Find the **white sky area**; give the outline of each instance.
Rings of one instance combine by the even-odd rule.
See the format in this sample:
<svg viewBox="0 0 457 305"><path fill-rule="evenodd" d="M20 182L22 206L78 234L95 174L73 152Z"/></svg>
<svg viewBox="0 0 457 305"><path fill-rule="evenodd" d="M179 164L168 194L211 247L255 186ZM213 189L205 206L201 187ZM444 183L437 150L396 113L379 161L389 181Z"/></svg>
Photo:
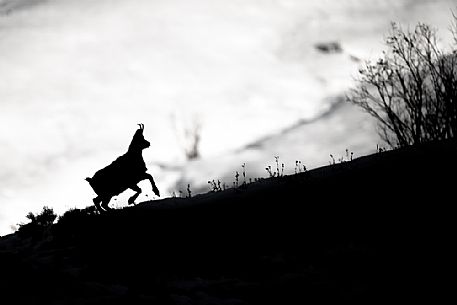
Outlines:
<svg viewBox="0 0 457 305"><path fill-rule="evenodd" d="M450 37L451 9L456 9L456 2L447 0L324 0L317 1L286 0L0 0L0 235L11 233L19 222L26 222L26 212L39 212L44 205L51 206L59 215L69 208L90 206L95 195L85 179L125 152L139 122L145 124L145 136L153 145L142 154L164 198L190 183L196 189L208 189L207 180L222 179L230 186L236 172L246 162L248 175L266 178L265 166L275 166L274 156L279 155L288 173L294 172L295 160L300 160L310 168L328 164L330 154L343 155L346 148L359 155L373 152L379 142L372 121L358 109L348 105L339 107L328 116L319 117L351 86L359 64L351 56L366 59L376 57L383 48L382 42L392 20L413 26L419 20L438 27L444 46ZM186 129L192 129L195 124L201 125L201 160L189 162L185 159ZM316 42L340 41L344 52L339 54L321 54L313 47ZM149 185L142 181L143 192L138 201L154 198ZM112 201L112 206L124 206L125 196Z"/></svg>

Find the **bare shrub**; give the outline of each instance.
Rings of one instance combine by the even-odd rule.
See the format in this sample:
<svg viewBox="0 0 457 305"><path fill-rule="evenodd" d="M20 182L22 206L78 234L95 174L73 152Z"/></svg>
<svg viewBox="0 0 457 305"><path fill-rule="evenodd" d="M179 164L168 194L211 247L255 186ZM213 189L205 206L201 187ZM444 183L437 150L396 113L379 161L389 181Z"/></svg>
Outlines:
<svg viewBox="0 0 457 305"><path fill-rule="evenodd" d="M412 145L428 141L454 138L457 132L457 18L454 13L452 31L454 39L451 51L447 53L438 47L436 30L424 23L417 24L414 30L403 30L397 23L392 23L391 31L386 39L387 51L383 51L383 56L375 62L368 61L359 71L361 76L357 79L357 86L351 90L347 97L348 101L362 108L379 122L379 134L385 142L392 147Z"/></svg>

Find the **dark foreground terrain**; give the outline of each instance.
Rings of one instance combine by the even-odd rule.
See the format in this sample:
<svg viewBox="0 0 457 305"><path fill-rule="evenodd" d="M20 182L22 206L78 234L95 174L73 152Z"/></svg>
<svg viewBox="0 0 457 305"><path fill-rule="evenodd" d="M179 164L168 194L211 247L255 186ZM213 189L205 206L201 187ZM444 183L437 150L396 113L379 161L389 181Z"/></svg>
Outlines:
<svg viewBox="0 0 457 305"><path fill-rule="evenodd" d="M456 257L451 250L456 242L454 205L456 192L457 144L452 141L431 144L381 153L287 177L268 179L236 189L196 196L190 199L175 198L143 203L133 207L98 215L92 209L72 211L47 230L25 230L0 238L0 304L309 304L348 301L363 304L423 301L436 303L454 296L454 262Z"/></svg>

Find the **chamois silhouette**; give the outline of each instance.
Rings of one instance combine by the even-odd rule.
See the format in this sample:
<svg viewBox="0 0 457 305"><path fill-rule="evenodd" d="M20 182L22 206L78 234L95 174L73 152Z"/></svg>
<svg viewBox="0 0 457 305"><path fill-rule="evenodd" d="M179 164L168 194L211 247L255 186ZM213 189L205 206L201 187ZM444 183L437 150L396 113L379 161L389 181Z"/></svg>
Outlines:
<svg viewBox="0 0 457 305"><path fill-rule="evenodd" d="M130 188L137 193L129 198L128 203L133 204L137 197L141 194L142 190L136 185L141 181L147 179L150 181L153 192L160 197L160 192L156 186L153 177L147 172L147 168L142 155L142 150L148 148L151 144L143 137L144 124L138 124L139 128L135 133L126 153L118 158L109 165L101 169L94 174L92 178L85 178L98 196L92 199L97 209L102 212L106 210L110 210L109 203L112 197L117 195Z"/></svg>

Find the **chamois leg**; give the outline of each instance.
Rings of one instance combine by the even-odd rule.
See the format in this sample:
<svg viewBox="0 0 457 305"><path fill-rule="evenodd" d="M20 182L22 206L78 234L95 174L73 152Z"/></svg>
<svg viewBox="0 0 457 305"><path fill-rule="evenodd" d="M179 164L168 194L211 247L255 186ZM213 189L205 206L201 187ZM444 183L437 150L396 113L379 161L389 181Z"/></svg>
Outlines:
<svg viewBox="0 0 457 305"><path fill-rule="evenodd" d="M108 210L112 210L113 209L109 207L109 203L111 199L111 197L106 197L102 199L101 207L105 210L108 211Z"/></svg>
<svg viewBox="0 0 457 305"><path fill-rule="evenodd" d="M148 179L150 181L152 188L153 192L158 196L160 197L160 193L155 183L153 178L150 174L146 173L144 175L144 179Z"/></svg>
<svg viewBox="0 0 457 305"><path fill-rule="evenodd" d="M99 196L95 197L93 200L94 204L99 212L103 212L103 210L100 205L101 200L102 201Z"/></svg>
<svg viewBox="0 0 457 305"><path fill-rule="evenodd" d="M135 194L128 199L128 203L129 205L134 204L134 202L141 193L142 192L141 188L136 185L132 186L129 188L136 192Z"/></svg>

